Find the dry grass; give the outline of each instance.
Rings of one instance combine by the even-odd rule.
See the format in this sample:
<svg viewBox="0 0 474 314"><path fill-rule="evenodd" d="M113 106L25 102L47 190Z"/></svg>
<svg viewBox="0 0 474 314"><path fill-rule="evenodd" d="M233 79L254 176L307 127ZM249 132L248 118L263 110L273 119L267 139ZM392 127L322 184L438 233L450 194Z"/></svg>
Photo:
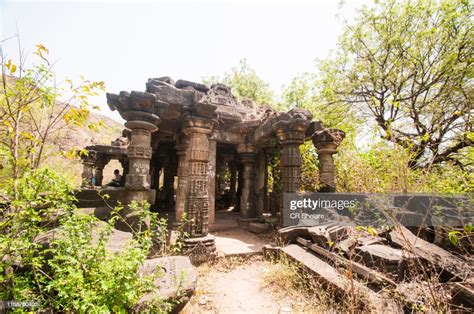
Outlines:
<svg viewBox="0 0 474 314"><path fill-rule="evenodd" d="M208 274L211 270L214 271L222 272L226 273L234 270L239 267L244 267L252 264L255 262L262 261L263 259L261 255L250 255L252 256L244 255L238 255L236 256L231 256L221 257L203 264L198 267L199 276L204 276Z"/></svg>
<svg viewBox="0 0 474 314"><path fill-rule="evenodd" d="M268 289L274 294L276 298L290 300L291 306L294 313L335 312L333 313L347 312L347 309L335 302L333 295L319 284L315 279L312 274L300 266L283 255L275 259L267 262L270 270L264 276L264 288Z"/></svg>

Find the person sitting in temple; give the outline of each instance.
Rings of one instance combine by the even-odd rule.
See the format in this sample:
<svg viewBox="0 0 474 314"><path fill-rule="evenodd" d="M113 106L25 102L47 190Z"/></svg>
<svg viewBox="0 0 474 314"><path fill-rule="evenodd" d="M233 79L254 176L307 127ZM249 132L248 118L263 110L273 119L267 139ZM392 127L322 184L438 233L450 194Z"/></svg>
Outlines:
<svg viewBox="0 0 474 314"><path fill-rule="evenodd" d="M120 175L120 171L117 169L115 169L114 172L114 177L111 182L107 184L109 186L118 187L122 186L122 176Z"/></svg>

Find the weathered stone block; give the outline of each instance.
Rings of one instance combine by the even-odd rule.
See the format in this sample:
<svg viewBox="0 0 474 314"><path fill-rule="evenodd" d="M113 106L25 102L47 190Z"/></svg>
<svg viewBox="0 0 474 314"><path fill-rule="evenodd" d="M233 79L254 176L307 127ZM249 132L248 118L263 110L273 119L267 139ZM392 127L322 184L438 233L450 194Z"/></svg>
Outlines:
<svg viewBox="0 0 474 314"><path fill-rule="evenodd" d="M249 231L255 233L259 234L269 232L270 230L270 225L266 223L252 222L254 223L249 223L248 228Z"/></svg>
<svg viewBox="0 0 474 314"><path fill-rule="evenodd" d="M159 274L154 283L157 289L155 293L149 293L141 297L133 309L133 312L138 313L149 311L154 299L163 300L175 304L171 312L177 312L184 307L197 287L197 275L195 270L191 263L189 257L183 256L175 256L171 257L165 257L146 260L144 264L139 268L139 273L144 276L154 274Z"/></svg>

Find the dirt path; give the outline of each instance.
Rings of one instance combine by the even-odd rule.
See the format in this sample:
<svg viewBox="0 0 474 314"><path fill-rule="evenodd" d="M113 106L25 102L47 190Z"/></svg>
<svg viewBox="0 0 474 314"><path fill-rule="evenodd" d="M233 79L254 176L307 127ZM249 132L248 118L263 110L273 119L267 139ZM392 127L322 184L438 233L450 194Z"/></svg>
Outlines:
<svg viewBox="0 0 474 314"><path fill-rule="evenodd" d="M207 266L203 266L199 269L200 273L198 287L194 296L181 313L275 313L284 312L288 307L286 300L275 300L267 289L262 288L263 278L264 274L268 271L268 266L261 260L255 259L247 263L235 266L230 265L226 270L226 265L218 265L217 267ZM233 269L228 272L227 269Z"/></svg>

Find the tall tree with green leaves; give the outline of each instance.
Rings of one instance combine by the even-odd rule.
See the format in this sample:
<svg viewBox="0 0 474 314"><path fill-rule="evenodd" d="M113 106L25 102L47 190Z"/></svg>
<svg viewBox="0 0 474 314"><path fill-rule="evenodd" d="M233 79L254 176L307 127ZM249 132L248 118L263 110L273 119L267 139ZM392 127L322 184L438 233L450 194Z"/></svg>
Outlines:
<svg viewBox="0 0 474 314"><path fill-rule="evenodd" d="M247 98L252 100L260 104L272 105L274 102L274 96L272 91L267 83L257 75L256 71L249 65L247 59L241 59L238 67L233 67L230 72L224 73L223 77L216 76L212 76L204 79L205 82L210 83L220 82L232 88L233 94L242 99Z"/></svg>
<svg viewBox="0 0 474 314"><path fill-rule="evenodd" d="M321 95L326 105L344 108L374 124L382 138L397 144L410 152L410 167L417 168L449 161L462 166L470 165L474 140L473 125L474 75L474 26L471 2L464 0L408 0L404 1L386 0L362 8L354 22L348 23L340 40L336 55L320 63L321 77Z"/></svg>

